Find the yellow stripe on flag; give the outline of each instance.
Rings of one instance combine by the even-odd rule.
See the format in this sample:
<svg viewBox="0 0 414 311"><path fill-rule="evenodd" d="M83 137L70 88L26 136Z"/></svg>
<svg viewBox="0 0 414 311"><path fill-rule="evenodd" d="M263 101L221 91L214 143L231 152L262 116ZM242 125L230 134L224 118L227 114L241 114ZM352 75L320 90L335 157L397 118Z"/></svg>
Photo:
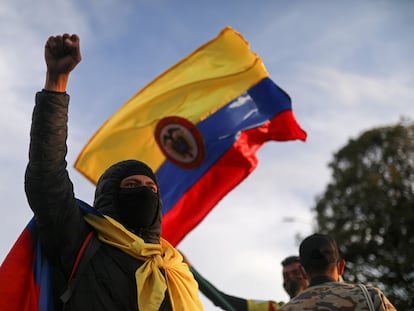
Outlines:
<svg viewBox="0 0 414 311"><path fill-rule="evenodd" d="M137 159L147 163L155 172L165 160L165 156L159 148L154 137L155 128L158 121L167 116L180 116L196 124L203 120L265 78L268 74L260 58L254 53L249 50L248 42L244 40L242 36L230 27L225 27L217 37L202 46L158 77L137 93L106 121L82 150L75 163L75 168L95 184L107 167L121 160L130 159Z"/></svg>

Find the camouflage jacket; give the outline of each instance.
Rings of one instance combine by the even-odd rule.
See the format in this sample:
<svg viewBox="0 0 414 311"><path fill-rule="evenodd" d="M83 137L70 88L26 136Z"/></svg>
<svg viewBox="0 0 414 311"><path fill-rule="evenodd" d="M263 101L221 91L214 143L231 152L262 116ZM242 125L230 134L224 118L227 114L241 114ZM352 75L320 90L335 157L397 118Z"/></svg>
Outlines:
<svg viewBox="0 0 414 311"><path fill-rule="evenodd" d="M359 285L341 282L329 282L309 287L307 289L291 300L280 309L280 311L303 311L307 310L342 311L370 311L362 289L358 286ZM375 311L392 311L396 309L382 292L378 288L370 286L366 286L373 303Z"/></svg>

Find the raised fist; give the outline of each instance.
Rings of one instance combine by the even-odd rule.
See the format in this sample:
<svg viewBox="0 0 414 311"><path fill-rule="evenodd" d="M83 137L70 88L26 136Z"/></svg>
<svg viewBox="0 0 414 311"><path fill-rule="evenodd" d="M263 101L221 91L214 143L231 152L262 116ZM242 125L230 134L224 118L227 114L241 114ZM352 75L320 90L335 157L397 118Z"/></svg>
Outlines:
<svg viewBox="0 0 414 311"><path fill-rule="evenodd" d="M79 44L80 40L78 36L74 34L71 35L67 34L62 35L54 36L49 37L46 43L45 48L45 59L47 66L48 72L53 75L68 74L72 71L81 60L80 48Z"/></svg>

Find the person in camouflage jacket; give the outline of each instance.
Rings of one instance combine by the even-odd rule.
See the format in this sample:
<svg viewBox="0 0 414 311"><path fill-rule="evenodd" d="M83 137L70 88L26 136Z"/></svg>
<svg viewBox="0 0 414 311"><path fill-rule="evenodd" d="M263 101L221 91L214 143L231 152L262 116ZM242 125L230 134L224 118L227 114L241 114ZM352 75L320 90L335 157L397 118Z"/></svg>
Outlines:
<svg viewBox="0 0 414 311"><path fill-rule="evenodd" d="M190 269L199 285L199 290L216 306L227 311L277 311L285 303L281 301L251 299L230 295L220 290L197 271L187 258L183 255L185 262L189 265ZM292 298L305 289L308 285L306 274L301 266L299 256L289 256L281 261L283 277L283 286L286 292Z"/></svg>
<svg viewBox="0 0 414 311"><path fill-rule="evenodd" d="M326 310L337 311L341 310L352 311L362 311L366 310L371 311L392 311L396 309L380 289L372 286L366 286L362 284L354 284L341 281L341 277L344 271L345 265L345 261L340 257L336 241L328 235L318 234L313 234L302 241L299 251L301 263L307 274L310 281L309 287L282 307L280 311Z"/></svg>

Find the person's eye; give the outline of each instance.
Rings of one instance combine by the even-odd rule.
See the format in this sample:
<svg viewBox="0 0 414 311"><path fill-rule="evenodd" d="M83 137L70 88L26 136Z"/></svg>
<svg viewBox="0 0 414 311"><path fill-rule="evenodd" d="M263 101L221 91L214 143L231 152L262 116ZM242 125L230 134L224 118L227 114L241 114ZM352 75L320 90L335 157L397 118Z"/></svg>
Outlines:
<svg viewBox="0 0 414 311"><path fill-rule="evenodd" d="M156 185L155 185L150 184L146 186L153 191L155 193L159 192L158 191L157 187L156 186Z"/></svg>
<svg viewBox="0 0 414 311"><path fill-rule="evenodd" d="M127 183L123 186L126 188L134 188L138 187L138 184L134 182L131 182Z"/></svg>

